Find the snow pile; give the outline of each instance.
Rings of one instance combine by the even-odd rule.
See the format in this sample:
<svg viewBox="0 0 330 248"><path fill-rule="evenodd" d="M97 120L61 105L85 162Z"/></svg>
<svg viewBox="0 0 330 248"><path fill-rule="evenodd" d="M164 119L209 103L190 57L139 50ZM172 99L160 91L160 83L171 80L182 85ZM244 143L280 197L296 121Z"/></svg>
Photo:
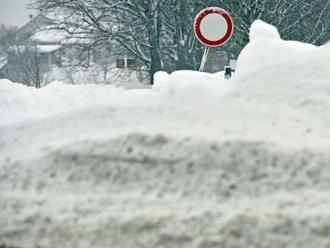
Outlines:
<svg viewBox="0 0 330 248"><path fill-rule="evenodd" d="M252 98L261 92L265 96L272 95L270 100L279 101L288 101L288 97L283 95L283 91L292 94L291 99L298 100L292 104L309 101L311 97L315 101L316 94L310 95L313 90L324 96L320 101L327 102L327 97L330 93L329 81L330 75L329 65L330 49L330 44L320 47L293 41L285 41L281 39L276 28L258 20L253 23L250 34L251 41L244 49L238 59L237 72L231 80L224 80L223 72L212 74L193 71L180 71L169 74L165 72L158 72L155 76L155 84L152 90L128 91L111 86L88 85L84 86L67 85L56 82L40 90L13 84L5 80L0 81L0 109L2 113L3 122L7 123L26 118L42 117L96 105L131 106L144 103L146 107L156 103L194 105L208 105L220 102L223 97L233 94L240 94ZM95 75L91 73L71 76L74 81L88 82L99 79L102 73L96 71ZM133 82L124 83L120 81L119 85L123 85L127 88L131 87ZM146 100L142 99L146 94L150 97ZM61 79L58 75L52 78ZM111 71L110 77L114 77ZM131 77L130 81L135 81Z"/></svg>
<svg viewBox="0 0 330 248"><path fill-rule="evenodd" d="M305 84L309 83L309 79L317 78L319 80L329 79L330 72L328 69L330 53L329 44L322 47L317 47L313 45L294 41L286 41L281 39L276 28L257 19L252 25L250 32L250 42L242 51L238 59L236 73L238 83L248 82L252 83L257 82L264 81L267 88L266 80L272 82L279 79L282 82L277 82L279 87L283 87L288 88L288 85L282 85L293 80L297 83L302 80L308 82L299 82ZM253 85L249 88L260 86ZM318 74L323 73L320 75L315 75Z"/></svg>
<svg viewBox="0 0 330 248"><path fill-rule="evenodd" d="M257 20L251 27L251 41L239 57L237 72L232 80L224 81L222 73L213 74L185 71L172 73L160 72L155 75L156 84L153 89L137 90L126 90L112 86L96 85L73 86L57 82L39 90L5 81L0 81L0 222L0 247L2 241L24 247L27 243L31 247L114 247L118 248L137 247L155 248L168 247L179 248L230 247L287 247L296 248L325 247L329 246L330 170L329 112L330 108L330 53L329 44L320 47L289 41L281 40L275 28ZM34 121L20 122L23 114ZM35 117L44 117L48 117L39 122ZM1 125L10 121L18 124Z"/></svg>
<svg viewBox="0 0 330 248"><path fill-rule="evenodd" d="M212 101L218 101L223 96L228 94L233 89L233 85L229 80L225 80L223 73L218 73L214 74L202 72L192 71L177 71L170 75L165 72L160 72L156 73L155 78L155 82L154 91L159 93L163 96L167 96L177 103L196 104L208 104Z"/></svg>
<svg viewBox="0 0 330 248"><path fill-rule="evenodd" d="M138 105L142 104L147 105L151 100L152 92L141 90L137 93L133 90L129 91L125 91L125 89L111 85L70 85L59 82L52 83L40 89L19 84L13 83L7 80L0 80L0 123L7 124L21 120L47 117L61 113L77 110L99 105L110 105L114 107L129 107L131 104Z"/></svg>
<svg viewBox="0 0 330 248"><path fill-rule="evenodd" d="M111 247L122 248L139 246L148 248L173 247L195 248L214 247L259 247L285 247L300 248L321 247L329 241L330 202L329 191L329 154L303 150L291 151L284 151L268 143L234 141L223 143L205 142L192 139L171 139L162 135L131 134L108 140L93 142L89 140L72 144L55 149L45 149L43 156L31 161L9 161L3 164L0 173L1 209L0 220L3 224L0 230L0 237L5 241L11 241L16 245L25 247L27 240L34 240L33 247Z"/></svg>
<svg viewBox="0 0 330 248"><path fill-rule="evenodd" d="M139 85L134 82L135 75L130 75L131 82L124 83L119 81L111 85L95 85L91 84L79 85L69 85L56 81L40 89L35 88L13 83L7 80L0 80L0 110L2 114L0 118L1 123L10 123L25 119L42 118L61 113L98 105L110 105L113 107L127 107L139 105L149 106L169 103L172 104L208 104L212 101L219 101L221 97L229 93L233 87L229 80L223 80L223 73L218 73L214 74L191 71L181 71L175 72L170 75L165 72L160 72L155 75L155 84L152 89L126 90L122 87L129 88ZM87 73L73 75L75 81L91 81L91 78L96 78L99 76ZM65 77L62 72L56 71L52 77L57 78ZM85 74L85 78L80 77Z"/></svg>
<svg viewBox="0 0 330 248"><path fill-rule="evenodd" d="M268 40L266 39L273 40L277 40L281 39L280 35L278 31L275 27L264 22L260 20L257 20L253 22L251 26L249 35L250 41L251 42L258 40Z"/></svg>

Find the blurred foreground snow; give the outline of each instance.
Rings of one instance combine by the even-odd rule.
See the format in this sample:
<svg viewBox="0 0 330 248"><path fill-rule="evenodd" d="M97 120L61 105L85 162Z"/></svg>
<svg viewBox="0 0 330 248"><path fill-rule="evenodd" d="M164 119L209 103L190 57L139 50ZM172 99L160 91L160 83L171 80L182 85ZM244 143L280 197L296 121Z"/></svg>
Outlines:
<svg viewBox="0 0 330 248"><path fill-rule="evenodd" d="M330 191L330 152L329 130L330 120L330 46L315 47L308 44L281 40L275 28L257 20L251 27L251 41L240 55L235 76L230 80L224 81L222 73L213 74L185 71L176 72L170 75L164 72L158 72L153 90L127 90L110 86L90 85L74 86L56 82L39 90L1 80L0 87L0 241L26 247L175 247L304 247L328 247L330 243Z"/></svg>

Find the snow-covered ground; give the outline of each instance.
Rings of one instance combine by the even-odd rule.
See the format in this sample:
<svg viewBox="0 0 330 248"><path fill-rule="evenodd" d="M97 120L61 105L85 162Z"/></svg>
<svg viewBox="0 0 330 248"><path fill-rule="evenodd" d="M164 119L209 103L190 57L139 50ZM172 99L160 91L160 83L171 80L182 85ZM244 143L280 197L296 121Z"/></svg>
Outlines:
<svg viewBox="0 0 330 248"><path fill-rule="evenodd" d="M186 71L175 72L171 76L162 71L156 75L156 84L153 89L126 90L112 86L90 85L73 86L57 82L39 90L1 80L0 88L0 242L25 247L103 247L126 248L145 247L149 248L185 247L189 248L238 247L329 247L330 243L330 127L330 44L319 47L280 39L276 29L257 20L251 28L250 42L240 55L235 76L230 80L223 80L223 73L212 74Z"/></svg>

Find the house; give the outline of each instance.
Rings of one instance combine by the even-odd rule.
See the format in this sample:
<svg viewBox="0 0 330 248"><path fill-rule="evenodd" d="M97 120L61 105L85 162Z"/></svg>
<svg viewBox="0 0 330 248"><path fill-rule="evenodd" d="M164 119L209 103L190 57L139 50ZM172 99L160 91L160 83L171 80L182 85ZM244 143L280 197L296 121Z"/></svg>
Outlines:
<svg viewBox="0 0 330 248"><path fill-rule="evenodd" d="M45 16L44 14L40 13L36 16L31 18L30 21L20 28L18 30L16 33L16 37L17 36L19 40L25 40L27 39L38 30L41 30L46 27L52 24L52 20Z"/></svg>
<svg viewBox="0 0 330 248"><path fill-rule="evenodd" d="M25 83L24 84L40 86L41 76L42 71L47 70L54 64L60 63L63 51L63 47L60 43L60 39L53 39L49 36L47 37L42 33L45 28L51 24L51 20L44 15L40 13L26 24L17 30L15 37L16 41L14 45L7 50L7 57L0 59L0 78L5 78L15 82ZM48 38L50 39L39 40L40 37Z"/></svg>
<svg viewBox="0 0 330 248"><path fill-rule="evenodd" d="M0 58L0 78L5 78L15 82L38 86L42 80L42 74L50 71L55 66L61 68L73 66L82 60L81 55L91 43L90 40L81 38L79 39L71 37L64 31L60 30L51 29L53 22L45 13L39 13L26 24L16 31L16 44L8 49L6 58ZM112 68L116 67L125 70L133 70L137 68L137 61L123 54L117 54L112 56L108 56L103 52L95 51L95 58L99 59L100 55L104 57L99 66L107 73L110 67Z"/></svg>

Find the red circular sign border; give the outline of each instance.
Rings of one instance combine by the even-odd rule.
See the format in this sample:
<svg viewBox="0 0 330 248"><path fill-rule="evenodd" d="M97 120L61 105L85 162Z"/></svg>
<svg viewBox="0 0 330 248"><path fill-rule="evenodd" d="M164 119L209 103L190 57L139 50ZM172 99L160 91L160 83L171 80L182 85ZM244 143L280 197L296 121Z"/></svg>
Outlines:
<svg viewBox="0 0 330 248"><path fill-rule="evenodd" d="M234 25L233 20L229 14L229 13L222 9L217 7L209 7L199 12L195 19L194 24L194 31L196 36L199 40L202 43L207 46L212 47L216 47L221 46L228 42L232 36L234 31ZM201 32L201 23L204 18L208 15L211 14L215 14L213 13L221 15L226 21L228 26L228 29L225 35L220 40L214 41L209 40L205 38Z"/></svg>

